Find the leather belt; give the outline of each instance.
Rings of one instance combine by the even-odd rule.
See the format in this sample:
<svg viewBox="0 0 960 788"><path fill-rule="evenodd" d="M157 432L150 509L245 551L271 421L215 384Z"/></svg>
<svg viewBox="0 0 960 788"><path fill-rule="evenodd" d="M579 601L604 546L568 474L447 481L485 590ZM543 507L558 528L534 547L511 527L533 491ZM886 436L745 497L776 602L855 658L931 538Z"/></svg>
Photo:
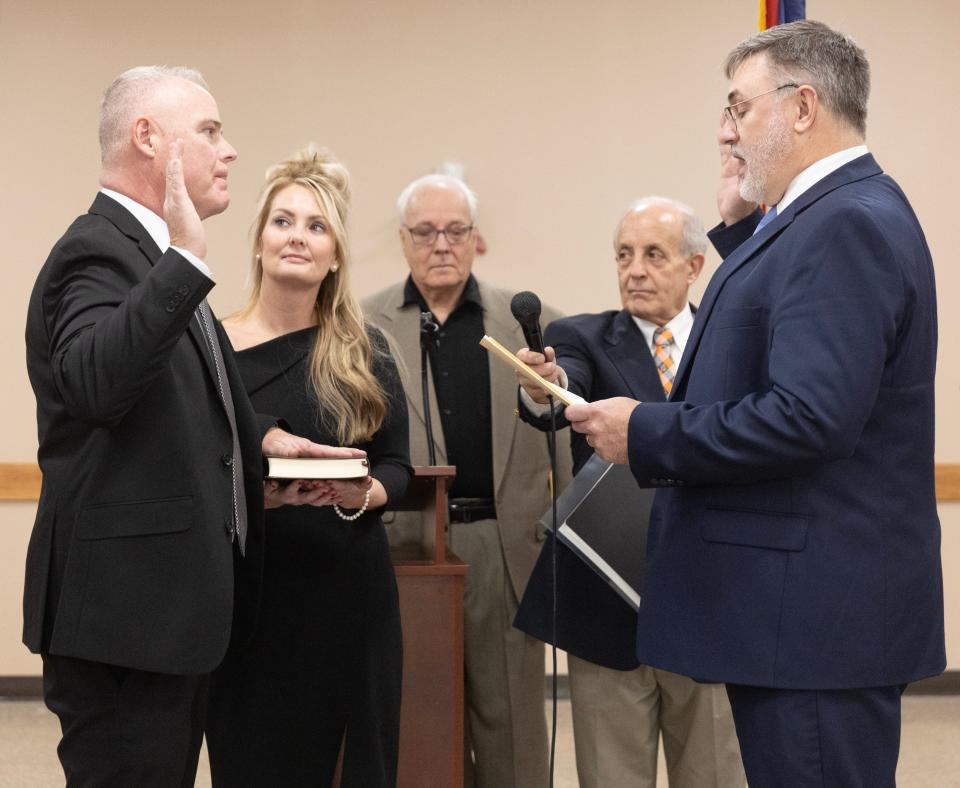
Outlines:
<svg viewBox="0 0 960 788"><path fill-rule="evenodd" d="M486 519L496 519L496 513L495 502L491 499L483 498L451 498L449 502L449 518L451 523L468 523Z"/></svg>

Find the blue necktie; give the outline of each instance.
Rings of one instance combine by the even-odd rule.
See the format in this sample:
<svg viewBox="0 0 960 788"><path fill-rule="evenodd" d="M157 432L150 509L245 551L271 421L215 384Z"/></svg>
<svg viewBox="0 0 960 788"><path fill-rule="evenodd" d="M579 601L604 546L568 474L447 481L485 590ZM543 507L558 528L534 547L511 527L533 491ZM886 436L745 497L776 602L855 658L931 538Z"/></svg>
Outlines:
<svg viewBox="0 0 960 788"><path fill-rule="evenodd" d="M776 206L771 206L763 216L755 229L753 234L756 235L777 216L777 211Z"/></svg>

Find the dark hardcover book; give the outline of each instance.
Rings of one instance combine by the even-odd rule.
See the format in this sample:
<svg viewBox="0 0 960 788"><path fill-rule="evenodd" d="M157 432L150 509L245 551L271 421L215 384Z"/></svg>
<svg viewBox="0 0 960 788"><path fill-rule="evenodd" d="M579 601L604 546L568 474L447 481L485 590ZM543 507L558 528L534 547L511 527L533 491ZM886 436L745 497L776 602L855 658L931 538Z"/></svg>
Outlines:
<svg viewBox="0 0 960 788"><path fill-rule="evenodd" d="M557 538L605 580L634 610L638 610L645 574L646 540L650 509L655 491L638 486L628 466L609 463L594 455L584 465L557 500ZM541 519L549 529L552 524L552 513L549 509Z"/></svg>
<svg viewBox="0 0 960 788"><path fill-rule="evenodd" d="M312 479L352 479L366 477L369 473L369 464L367 458L328 458L306 457L292 458L268 456L264 458L264 477L281 480Z"/></svg>

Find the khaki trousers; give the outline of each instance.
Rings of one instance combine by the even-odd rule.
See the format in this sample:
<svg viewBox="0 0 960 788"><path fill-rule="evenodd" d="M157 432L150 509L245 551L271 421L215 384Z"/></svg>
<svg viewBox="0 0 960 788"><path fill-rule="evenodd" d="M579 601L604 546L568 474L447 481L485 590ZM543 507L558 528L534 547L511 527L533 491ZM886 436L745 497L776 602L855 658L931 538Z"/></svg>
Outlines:
<svg viewBox="0 0 960 788"><path fill-rule="evenodd" d="M548 747L544 700L544 644L511 627L519 605L506 571L496 520L482 520L476 522L451 524L450 540L453 551L470 566L465 583L465 788L536 788L547 785Z"/></svg>
<svg viewBox="0 0 960 788"><path fill-rule="evenodd" d="M645 666L629 671L619 671L598 666L570 655L568 661L577 769L581 788L655 788L657 779L658 740L662 733L670 788L744 788L746 781L731 712L724 685L699 684L684 676Z"/></svg>

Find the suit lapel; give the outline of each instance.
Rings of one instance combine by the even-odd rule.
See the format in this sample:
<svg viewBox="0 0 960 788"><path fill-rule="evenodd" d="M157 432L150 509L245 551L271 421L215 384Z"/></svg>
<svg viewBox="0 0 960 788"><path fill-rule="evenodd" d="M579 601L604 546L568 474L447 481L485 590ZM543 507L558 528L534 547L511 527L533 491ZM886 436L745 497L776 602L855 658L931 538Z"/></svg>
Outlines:
<svg viewBox="0 0 960 788"><path fill-rule="evenodd" d="M151 266L155 264L163 253L159 248L144 226L122 205L115 200L102 193L98 193L89 210L90 213L102 216L107 219L113 224L125 235L137 244Z"/></svg>
<svg viewBox="0 0 960 788"><path fill-rule="evenodd" d="M188 326L187 332L194 343L215 386L218 381L218 376L215 362L213 358L210 346L200 322L199 311L195 309L193 317ZM211 332L216 332L215 324L209 327ZM221 341L221 354L224 354L223 344ZM211 310L211 315L216 319Z"/></svg>
<svg viewBox="0 0 960 788"><path fill-rule="evenodd" d="M880 175L882 171L871 154L866 154L832 172L801 195L761 231L740 245L724 260L711 279L695 316L694 324L679 368L675 377L672 394L680 398L679 392L685 384L687 375L695 357L708 319L725 284L734 273L777 238L805 209L839 187L869 177Z"/></svg>
<svg viewBox="0 0 960 788"><path fill-rule="evenodd" d="M490 387L490 396L494 489L497 496L504 479L519 420L516 416L518 386L515 374L509 366L488 356ZM519 326L513 318L503 294L478 281L484 312L484 331L512 351L526 344Z"/></svg>
<svg viewBox="0 0 960 788"><path fill-rule="evenodd" d="M607 356L633 397L638 400L649 400L651 391L664 391L652 360L652 356L642 333L628 312L622 311L617 314L604 338Z"/></svg>

